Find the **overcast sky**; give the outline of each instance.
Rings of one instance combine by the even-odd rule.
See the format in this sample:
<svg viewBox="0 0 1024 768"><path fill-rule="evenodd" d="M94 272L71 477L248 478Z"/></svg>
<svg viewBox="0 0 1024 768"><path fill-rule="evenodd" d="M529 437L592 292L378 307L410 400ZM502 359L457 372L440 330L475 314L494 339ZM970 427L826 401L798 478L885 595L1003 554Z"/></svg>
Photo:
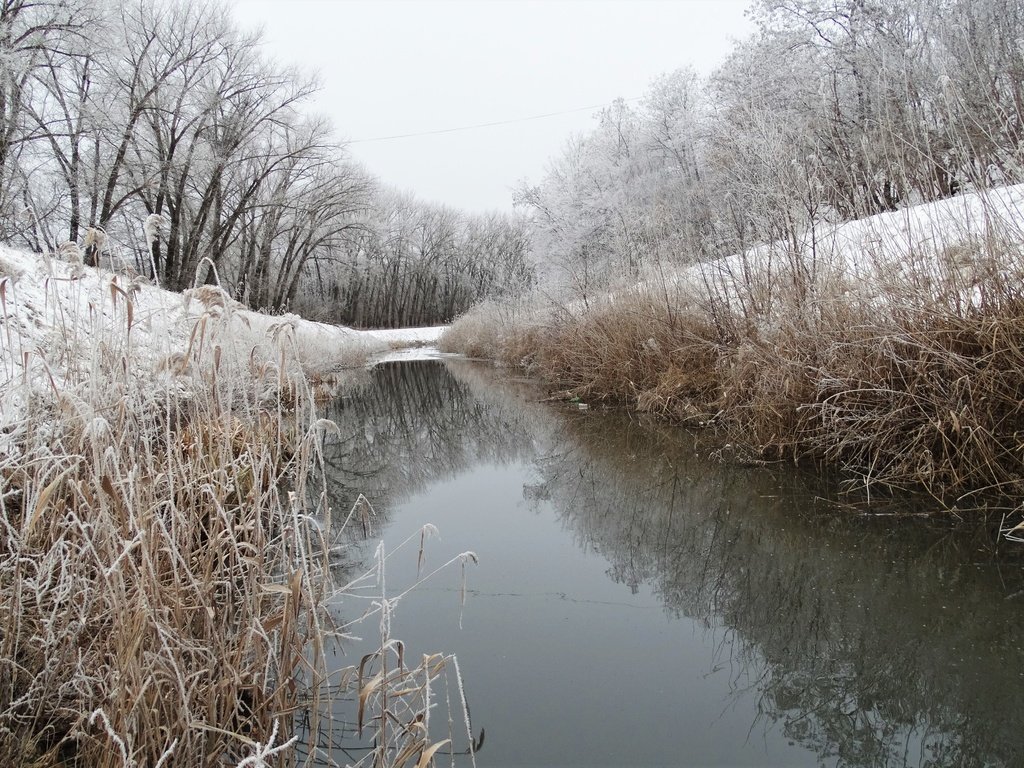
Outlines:
<svg viewBox="0 0 1024 768"><path fill-rule="evenodd" d="M618 98L640 97L654 76L690 64L706 74L725 58L733 39L743 37L752 29L743 12L749 0L461 0L286 0L235 0L235 17L244 28L263 27L268 53L278 61L318 73L322 86L312 109L329 116L356 159L386 182L426 199L473 211L511 209L512 189L520 180L539 181L549 158L559 152L569 135L592 127L595 108ZM506 121L504 125L386 140L370 140ZM552 113L568 113L531 120L519 120Z"/></svg>

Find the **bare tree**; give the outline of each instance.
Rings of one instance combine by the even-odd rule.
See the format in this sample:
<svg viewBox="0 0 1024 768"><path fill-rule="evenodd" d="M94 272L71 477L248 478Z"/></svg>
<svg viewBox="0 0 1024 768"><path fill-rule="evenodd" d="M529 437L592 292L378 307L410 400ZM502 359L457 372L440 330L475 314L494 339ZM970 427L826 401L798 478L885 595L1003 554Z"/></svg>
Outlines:
<svg viewBox="0 0 1024 768"><path fill-rule="evenodd" d="M47 140L47 129L33 119L33 102L39 97L37 81L45 75L56 57L74 49L81 39L80 35L88 19L85 4L74 0L0 0L0 218L3 222L1 234L9 238L27 229L32 232L29 240L39 249L39 211L31 210L24 216L16 216L15 203L22 202L22 208L32 208L28 177L35 168L21 161L28 144Z"/></svg>

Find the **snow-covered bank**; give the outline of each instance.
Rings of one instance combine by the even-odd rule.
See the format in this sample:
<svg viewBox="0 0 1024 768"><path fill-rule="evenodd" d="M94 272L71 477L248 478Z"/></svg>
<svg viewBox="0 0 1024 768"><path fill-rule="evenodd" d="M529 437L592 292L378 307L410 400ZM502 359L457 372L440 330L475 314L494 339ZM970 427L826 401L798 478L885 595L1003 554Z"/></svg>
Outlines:
<svg viewBox="0 0 1024 768"><path fill-rule="evenodd" d="M137 765L252 765L254 733L269 743L296 710L331 712L337 681L327 670L333 617L345 585L334 580L349 510L333 516L322 467L322 438L337 427L321 418L321 401L384 354L433 343L441 328L365 332L249 311L213 285L173 294L134 276L89 269L48 256L0 248L0 616L4 617L0 667L17 670L6 682L7 703L0 705L0 765L45 764L58 752L62 761L98 766L115 743ZM334 742L329 723L321 734Z"/></svg>
<svg viewBox="0 0 1024 768"><path fill-rule="evenodd" d="M373 350L369 362L375 364L390 362L429 359L436 357L440 354L437 348L440 338L448 326L435 326L433 327L402 329L387 329L358 332L368 348Z"/></svg>
<svg viewBox="0 0 1024 768"><path fill-rule="evenodd" d="M181 370L202 340L204 330L216 324L222 353L249 359L253 366L278 359L283 349L309 374L323 374L340 368L361 366L383 354L435 344L443 327L362 331L310 321L291 314L274 316L248 310L214 286L204 286L179 294L160 289L137 276L95 270L51 256L1 248L0 257L0 419L5 422L18 416L28 392L50 388L60 391L69 374L80 374L83 367L94 365L100 350L113 362L134 368L140 377Z"/></svg>
<svg viewBox="0 0 1024 768"><path fill-rule="evenodd" d="M1024 185L1016 185L934 201L839 224L822 223L793 234L790 239L757 245L731 256L680 267L656 264L639 280L620 286L602 299L614 301L620 296L672 290L679 300L727 302L742 311L753 309L745 304L755 286L762 301L793 287L794 278L810 288L856 293L861 299L872 300L894 284L902 282L926 292L953 275L971 287L981 271L999 270L1004 278L1012 275L1011 265L987 262L979 257L994 243L1016 243L1024 232ZM586 311L586 302L572 300L562 307L574 313Z"/></svg>
<svg viewBox="0 0 1024 768"><path fill-rule="evenodd" d="M734 292L737 284L755 281L767 288L797 267L804 271L804 279L829 283L844 290L861 291L866 297L879 289L879 283L910 282L923 289L922 281L932 285L956 271L973 283L978 268L992 265L977 263L987 244L1016 242L1024 231L1024 184L966 194L836 225L819 224L788 241L754 247L744 253L690 267L680 272L676 283L697 294Z"/></svg>
<svg viewBox="0 0 1024 768"><path fill-rule="evenodd" d="M877 491L923 490L959 509L994 506L1024 514L1024 419L1020 371L1024 369L1024 185L974 193L807 232L791 231L786 239L719 260L671 270L587 302L490 302L461 317L441 339L441 349L521 365L580 400L616 402L700 427L712 426L728 435L732 451L745 460L807 460L839 466L853 488Z"/></svg>

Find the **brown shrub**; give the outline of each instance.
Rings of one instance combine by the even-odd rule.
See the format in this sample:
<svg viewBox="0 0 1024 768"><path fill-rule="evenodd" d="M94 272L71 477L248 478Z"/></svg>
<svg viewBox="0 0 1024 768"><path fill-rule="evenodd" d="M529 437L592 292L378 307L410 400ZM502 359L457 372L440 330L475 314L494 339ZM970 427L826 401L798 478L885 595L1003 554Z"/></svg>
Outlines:
<svg viewBox="0 0 1024 768"><path fill-rule="evenodd" d="M1004 240L974 241L940 252L934 260L911 258L909 268L876 268L876 283L848 285L837 270L790 268L768 299L761 280L730 274L705 283L703 296L668 290L639 290L529 320L529 353L522 354L527 333L521 321L494 308L474 316L474 336L488 341L474 350L476 355L508 359L509 344L526 368L575 398L619 403L694 425L712 425L766 458L821 461L841 468L852 488L925 491L951 505L974 506L1024 495L1024 277L1019 250ZM452 334L447 349L459 350L459 335Z"/></svg>

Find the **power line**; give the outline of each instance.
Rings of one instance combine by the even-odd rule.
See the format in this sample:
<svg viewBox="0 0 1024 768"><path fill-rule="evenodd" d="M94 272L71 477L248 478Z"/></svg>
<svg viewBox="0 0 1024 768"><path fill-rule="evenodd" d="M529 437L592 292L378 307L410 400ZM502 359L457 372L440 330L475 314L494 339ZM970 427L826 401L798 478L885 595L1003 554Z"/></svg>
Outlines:
<svg viewBox="0 0 1024 768"><path fill-rule="evenodd" d="M457 127L410 133L349 140L349 144L385 141L443 134L473 130L537 120L611 106L614 102L605 103L565 110L524 117ZM639 101L641 97L632 97L621 100L625 102Z"/></svg>

